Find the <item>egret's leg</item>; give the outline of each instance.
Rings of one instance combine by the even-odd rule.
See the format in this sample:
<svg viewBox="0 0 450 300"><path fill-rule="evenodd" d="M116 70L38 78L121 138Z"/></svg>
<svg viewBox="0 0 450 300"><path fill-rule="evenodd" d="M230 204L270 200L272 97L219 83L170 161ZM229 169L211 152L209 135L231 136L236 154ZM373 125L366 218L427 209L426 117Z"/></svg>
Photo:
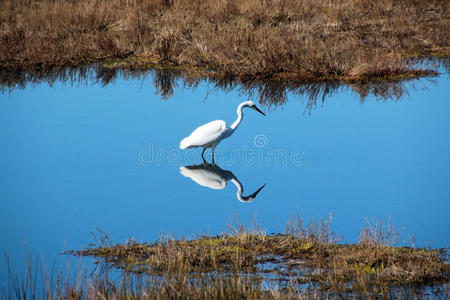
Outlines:
<svg viewBox="0 0 450 300"><path fill-rule="evenodd" d="M206 150L206 148L203 148L203 150L201 156L203 160L204 163L206 163L206 161L204 157L204 154Z"/></svg>
<svg viewBox="0 0 450 300"><path fill-rule="evenodd" d="M214 165L215 164L214 157L214 153L215 147L212 147L212 164Z"/></svg>

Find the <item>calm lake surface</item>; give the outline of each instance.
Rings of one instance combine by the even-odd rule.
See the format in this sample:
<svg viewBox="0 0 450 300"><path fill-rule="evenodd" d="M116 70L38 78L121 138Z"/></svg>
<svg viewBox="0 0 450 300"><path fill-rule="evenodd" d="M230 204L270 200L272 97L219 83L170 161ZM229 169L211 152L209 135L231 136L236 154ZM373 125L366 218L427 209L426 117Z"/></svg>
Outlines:
<svg viewBox="0 0 450 300"><path fill-rule="evenodd" d="M203 167L179 168L201 164L200 149L178 150L179 142L201 124L217 119L225 119L229 125L236 119L236 106L249 97L237 87L221 90L203 81L195 88L174 87L172 97L162 97L152 83L152 78L118 78L104 86L92 80L78 85L62 81L28 84L25 89L4 90L0 97L0 251L8 253L13 271L23 272L25 249L49 262L60 259L62 250L86 248L94 239L91 233L98 228L111 235L114 242L123 243L130 237L142 242L157 240L160 234L172 233L176 236L194 237L201 234L217 234L226 230L227 224L238 219L248 225L253 216L267 233L282 233L289 218L299 213L305 222L333 215L332 228L345 242L356 242L361 227L381 221L392 224L400 231L404 228L399 243L410 245L410 239L415 236L415 246L444 247L450 246L450 79L445 73L439 77L407 85L409 94L396 99L377 99L369 94L362 103L359 95L351 88L339 89L310 108L304 98L288 90L285 102L278 105L258 104L258 94L252 98L266 113L266 118L252 110L244 110L244 120L233 136L219 144L216 150L216 162L219 168ZM224 189L215 189L197 183L199 172L220 185L219 179L229 180ZM239 182L244 189L243 196L248 196L266 184L252 202L240 202L237 196ZM2 255L0 261L0 280L5 283L7 276L6 258Z"/></svg>

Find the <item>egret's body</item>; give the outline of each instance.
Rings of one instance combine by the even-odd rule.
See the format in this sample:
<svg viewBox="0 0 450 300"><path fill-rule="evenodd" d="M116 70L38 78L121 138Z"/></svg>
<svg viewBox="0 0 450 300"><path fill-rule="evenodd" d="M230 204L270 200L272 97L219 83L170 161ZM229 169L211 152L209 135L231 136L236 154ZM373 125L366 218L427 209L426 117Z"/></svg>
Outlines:
<svg viewBox="0 0 450 300"><path fill-rule="evenodd" d="M265 115L261 110L257 108L255 104L251 101L247 101L240 104L237 109L237 114L238 116L236 120L232 125L228 127L225 121L221 120L212 121L201 126L196 129L187 137L183 139L180 143L180 149L203 147L202 158L204 159L203 155L207 148L212 148L212 160L214 164L214 149L223 139L227 138L232 135L237 128L241 122L243 118L243 108L248 107L253 109Z"/></svg>
<svg viewBox="0 0 450 300"><path fill-rule="evenodd" d="M186 166L180 167L180 173L184 176L190 178L198 184L212 189L224 189L228 181L231 181L237 188L237 192L236 196L239 201L244 202L251 202L257 195L265 185L261 186L257 191L252 194L248 196L243 196L244 187L241 183L231 171L221 169L221 168L215 165L209 164L200 165Z"/></svg>

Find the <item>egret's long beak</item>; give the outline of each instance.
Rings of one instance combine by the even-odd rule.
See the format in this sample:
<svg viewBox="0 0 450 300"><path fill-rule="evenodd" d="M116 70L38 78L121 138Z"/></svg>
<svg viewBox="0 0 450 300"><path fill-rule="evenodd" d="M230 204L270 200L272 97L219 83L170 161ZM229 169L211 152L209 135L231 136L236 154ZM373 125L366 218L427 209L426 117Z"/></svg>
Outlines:
<svg viewBox="0 0 450 300"><path fill-rule="evenodd" d="M254 109L263 115L266 116L264 112L259 109L258 107L254 106Z"/></svg>
<svg viewBox="0 0 450 300"><path fill-rule="evenodd" d="M267 185L265 183L264 185L260 187L257 191L250 195L249 198L253 198L252 199L256 197L259 192Z"/></svg>
<svg viewBox="0 0 450 300"><path fill-rule="evenodd" d="M252 194L251 195L239 198L239 195L238 197L239 201L244 202L252 202L254 199L258 194L266 185L265 183L264 185L260 187L257 191Z"/></svg>

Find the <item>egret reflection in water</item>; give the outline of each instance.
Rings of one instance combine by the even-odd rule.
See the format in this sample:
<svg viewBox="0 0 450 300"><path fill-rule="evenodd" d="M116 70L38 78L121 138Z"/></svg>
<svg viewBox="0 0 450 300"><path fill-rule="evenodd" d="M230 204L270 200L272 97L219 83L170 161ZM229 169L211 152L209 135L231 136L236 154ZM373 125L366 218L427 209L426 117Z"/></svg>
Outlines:
<svg viewBox="0 0 450 300"><path fill-rule="evenodd" d="M203 164L199 165L184 166L180 167L180 173L184 176L190 178L198 184L202 186L208 187L212 189L224 189L228 181L231 181L237 188L237 199L242 202L252 202L256 197L260 191L264 188L266 184L263 185L259 188L253 193L247 196L243 196L244 188L240 181L237 178L231 171L221 169L221 168L216 165L210 164Z"/></svg>

